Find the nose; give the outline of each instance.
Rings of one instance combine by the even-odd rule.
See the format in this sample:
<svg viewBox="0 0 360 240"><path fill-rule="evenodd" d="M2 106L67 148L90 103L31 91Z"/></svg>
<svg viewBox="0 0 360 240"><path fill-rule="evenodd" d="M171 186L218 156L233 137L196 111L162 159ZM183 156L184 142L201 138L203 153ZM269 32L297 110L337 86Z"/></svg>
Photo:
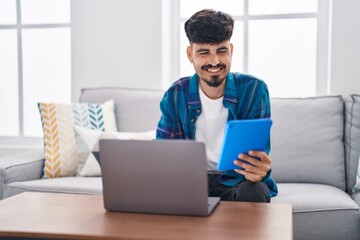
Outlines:
<svg viewBox="0 0 360 240"><path fill-rule="evenodd" d="M215 54L211 54L209 60L209 64L212 64L210 65L215 66L220 63L220 61L218 56L215 52Z"/></svg>

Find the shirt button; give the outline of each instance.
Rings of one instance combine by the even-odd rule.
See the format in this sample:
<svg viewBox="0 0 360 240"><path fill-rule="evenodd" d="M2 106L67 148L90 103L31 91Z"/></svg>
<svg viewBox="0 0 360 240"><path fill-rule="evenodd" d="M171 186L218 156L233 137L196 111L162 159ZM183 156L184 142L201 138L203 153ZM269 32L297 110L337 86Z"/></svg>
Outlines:
<svg viewBox="0 0 360 240"><path fill-rule="evenodd" d="M200 109L196 109L196 112L199 113L200 111Z"/></svg>
<svg viewBox="0 0 360 240"><path fill-rule="evenodd" d="M192 108L190 107L192 106L188 105L188 109Z"/></svg>
<svg viewBox="0 0 360 240"><path fill-rule="evenodd" d="M195 119L193 118L192 117L191 122L194 123Z"/></svg>

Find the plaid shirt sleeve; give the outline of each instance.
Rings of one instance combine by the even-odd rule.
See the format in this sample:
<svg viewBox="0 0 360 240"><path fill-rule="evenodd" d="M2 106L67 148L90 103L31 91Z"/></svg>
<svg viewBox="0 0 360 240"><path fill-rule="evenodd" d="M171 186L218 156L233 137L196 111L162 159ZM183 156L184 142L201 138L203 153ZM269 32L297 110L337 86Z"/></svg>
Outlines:
<svg viewBox="0 0 360 240"><path fill-rule="evenodd" d="M162 114L157 126L156 137L158 139L170 139L174 138L173 128L173 122L171 119L171 110L169 106L169 94L170 93L166 92L163 97L163 98L160 103L160 107Z"/></svg>
<svg viewBox="0 0 360 240"><path fill-rule="evenodd" d="M189 138L189 129L185 126L188 121L188 117L186 105L185 94L186 89L179 84L180 80L172 86L164 95L160 103L160 109L162 113L161 117L158 123L156 137L158 139L182 139Z"/></svg>
<svg viewBox="0 0 360 240"><path fill-rule="evenodd" d="M270 99L268 89L266 84L262 82L259 87L257 94L257 95L254 100L255 102L255 109L253 118L271 118L271 112ZM270 152L271 147L270 143L270 138L265 149L265 151L268 155Z"/></svg>

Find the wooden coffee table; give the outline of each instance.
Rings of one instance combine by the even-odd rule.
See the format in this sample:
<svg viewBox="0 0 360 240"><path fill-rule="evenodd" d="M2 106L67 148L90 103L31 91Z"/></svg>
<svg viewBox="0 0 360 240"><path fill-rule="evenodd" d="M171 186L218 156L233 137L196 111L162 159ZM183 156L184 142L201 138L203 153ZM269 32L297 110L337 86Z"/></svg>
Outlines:
<svg viewBox="0 0 360 240"><path fill-rule="evenodd" d="M206 217L179 216L110 212L106 212L103 207L102 196L69 194L41 193L23 193L7 199L0 201L0 237L37 238L72 239L198 239L248 239L287 240L292 239L293 234L292 225L292 206L288 204L245 203L235 202L221 202L210 216Z"/></svg>

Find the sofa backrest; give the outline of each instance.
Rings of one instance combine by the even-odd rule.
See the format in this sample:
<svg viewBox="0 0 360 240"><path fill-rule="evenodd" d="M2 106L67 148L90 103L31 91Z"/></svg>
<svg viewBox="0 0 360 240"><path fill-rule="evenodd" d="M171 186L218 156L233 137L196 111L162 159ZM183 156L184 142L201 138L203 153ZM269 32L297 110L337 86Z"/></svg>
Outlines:
<svg viewBox="0 0 360 240"><path fill-rule="evenodd" d="M154 90L132 89L117 87L103 87L99 88L86 88L81 91L80 102L87 102L102 103L113 98L115 100L116 114L116 118L118 131L129 132L134 132L156 130L157 124L160 118L160 101L163 95L163 91L159 90Z"/></svg>
<svg viewBox="0 0 360 240"><path fill-rule="evenodd" d="M328 184L345 190L345 160L343 139L344 127L344 119L343 115L344 109L344 104L342 96L328 96L315 98L271 99L273 126L271 132L271 151L270 155L273 161L272 168L273 169L272 176L276 181L281 182L313 183Z"/></svg>
<svg viewBox="0 0 360 240"><path fill-rule="evenodd" d="M308 98L295 98L271 99L273 126L271 132L271 156L273 160L272 175L277 182L285 182L321 183L332 185L350 192L355 183L360 149L360 95L345 96L345 104L342 96L331 96ZM107 87L100 88L89 88L83 89L80 99L81 102L95 102L99 103L111 99L115 99L118 130L131 132L155 130L161 114L159 104L163 94L163 90L150 90Z"/></svg>

